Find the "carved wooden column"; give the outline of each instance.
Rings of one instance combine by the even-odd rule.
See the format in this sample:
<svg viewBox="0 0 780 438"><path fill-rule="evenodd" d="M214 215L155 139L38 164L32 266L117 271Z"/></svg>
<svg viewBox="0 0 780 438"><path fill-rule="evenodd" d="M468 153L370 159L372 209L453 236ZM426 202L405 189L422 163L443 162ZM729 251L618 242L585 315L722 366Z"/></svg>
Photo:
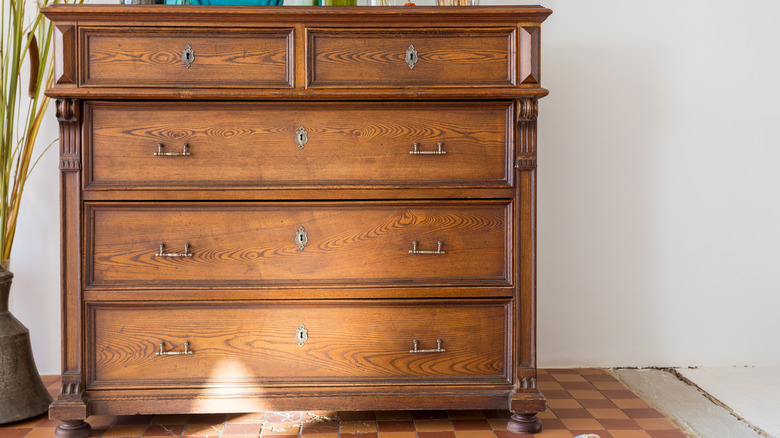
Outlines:
<svg viewBox="0 0 780 438"><path fill-rule="evenodd" d="M537 98L519 99L516 106L517 116L515 170L518 204L515 208L518 221L518 229L519 285L518 298L515 302L515 335L517 340L516 371L513 394L510 404L510 409L513 414L508 424L508 430L518 433L537 433L541 431L541 420L535 415L547 409L545 400L537 388L536 369L536 343L535 322L527 323L535 318L536 296L536 172L536 136L538 108ZM522 399L522 403L515 402Z"/></svg>
<svg viewBox="0 0 780 438"><path fill-rule="evenodd" d="M60 129L60 163L61 261L62 280L61 287L62 338L62 385L61 392L50 408L50 417L66 418L56 431L56 436L78 438L87 437L91 429L90 425L84 421L88 414L83 391L81 327L83 323L81 303L81 246L79 238L81 201L80 194L81 168L81 104L79 100L71 99L58 99L56 103L56 113Z"/></svg>

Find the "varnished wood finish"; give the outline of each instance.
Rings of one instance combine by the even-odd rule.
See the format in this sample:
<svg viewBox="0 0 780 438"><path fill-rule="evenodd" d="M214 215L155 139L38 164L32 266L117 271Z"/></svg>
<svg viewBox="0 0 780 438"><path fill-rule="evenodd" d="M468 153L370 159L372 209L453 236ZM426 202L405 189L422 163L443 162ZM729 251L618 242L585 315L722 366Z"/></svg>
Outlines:
<svg viewBox="0 0 780 438"><path fill-rule="evenodd" d="M414 301L401 300L370 302L334 301L298 303L294 302L185 303L99 304L89 306L90 354L88 389L120 389L129 385L136 387L212 387L260 384L264 386L298 384L302 379L313 384L331 383L352 385L430 379L438 381L491 380L495 383L507 382L507 357L505 349L508 334L509 302ZM164 350L182 351L185 340L189 342L190 355L158 356L160 342L165 342ZM420 349L435 349L440 339L444 353L411 353L416 338ZM300 346L295 332L302 323L306 327L308 339ZM485 319L494 322L488 327L482 327Z"/></svg>
<svg viewBox="0 0 780 438"><path fill-rule="evenodd" d="M81 30L81 45L84 50L81 82L81 86L155 87L178 88L205 87L292 87L292 29L214 29L192 30L158 28L128 33L126 29L88 29ZM188 68L182 60L184 49L189 46L192 51L193 60Z"/></svg>
<svg viewBox="0 0 780 438"><path fill-rule="evenodd" d="M432 87L440 86L467 87L491 86L502 87L514 85L515 28L503 29L392 29L388 30L370 29L316 29L308 29L309 49L309 87L392 87L397 86ZM406 52L410 47L414 48L417 59L411 68L405 59Z"/></svg>
<svg viewBox="0 0 780 438"><path fill-rule="evenodd" d="M511 257L509 253L512 237L508 225L511 221L511 203L493 202L344 203L248 204L86 204L87 232L88 287L195 288L222 286L333 284L410 284L429 286L440 284L461 285L511 285ZM182 253L188 243L192 257L155 257L162 242L166 252ZM436 250L441 241L443 254L409 254L415 240L420 251ZM302 251L294 238L300 227L304 227L308 242Z"/></svg>
<svg viewBox="0 0 780 438"><path fill-rule="evenodd" d="M511 409L508 430L524 433L538 432L536 413L546 408L536 383L535 308L537 100L548 93L541 86L540 25L551 12L539 6L371 8L56 5L43 10L55 23L55 80L48 94L59 99L62 236L63 387L49 414L62 421L58 436L83 436L90 431L83 419L96 414L247 412L266 410L457 409ZM165 351L181 351L186 340L193 355L157 355L161 342ZM439 338L443 352L410 353L417 338L421 350L435 350ZM404 56L412 44L418 55L411 69ZM441 142L443 154L411 154L417 141L419 151L430 152ZM181 56L188 44L194 50L189 69ZM414 240L418 251L434 252L440 240L442 254L410 254ZM295 333L303 323L308 337L300 346ZM295 238L300 226L307 232L303 250ZM301 126L308 136L304 145L294 141ZM187 155L159 156L155 152L182 153L187 142ZM166 257L186 249L192 257Z"/></svg>
<svg viewBox="0 0 780 438"><path fill-rule="evenodd" d="M513 111L512 102L440 103L436 102L356 103L241 104L161 103L151 107L145 102L114 104L88 103L85 108L90 156L86 157L87 189L199 188L222 189L228 187L280 187L302 185L427 187L432 185L465 187L510 186L513 173L512 155ZM166 152L182 152L184 142L188 145L189 156L154 156L160 143ZM421 151L436 151L440 141L445 155L413 155L415 141ZM308 139L301 149L295 141L296 130L305 127Z"/></svg>

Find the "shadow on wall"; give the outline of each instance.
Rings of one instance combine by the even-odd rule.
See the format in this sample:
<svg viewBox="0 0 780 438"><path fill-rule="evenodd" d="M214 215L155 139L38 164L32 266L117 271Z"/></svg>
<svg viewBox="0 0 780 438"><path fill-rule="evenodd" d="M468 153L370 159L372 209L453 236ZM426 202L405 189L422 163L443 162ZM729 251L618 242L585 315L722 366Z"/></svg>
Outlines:
<svg viewBox="0 0 780 438"><path fill-rule="evenodd" d="M539 124L538 257L539 363L541 367L564 366L605 365L602 356L624 358L620 365L650 363L661 345L653 335L659 308L653 296L657 264L653 218L653 167L663 157L656 151L657 129L664 121L664 89L658 85L666 83L658 77L663 56L649 49L613 50L608 47L548 47L543 48L543 85L552 92L541 101Z"/></svg>

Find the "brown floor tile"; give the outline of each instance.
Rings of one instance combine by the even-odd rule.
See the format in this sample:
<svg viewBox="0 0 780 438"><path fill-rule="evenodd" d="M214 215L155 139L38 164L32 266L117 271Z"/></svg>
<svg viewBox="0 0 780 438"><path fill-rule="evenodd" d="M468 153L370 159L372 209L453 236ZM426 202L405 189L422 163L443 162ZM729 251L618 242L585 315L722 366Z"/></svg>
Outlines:
<svg viewBox="0 0 780 438"><path fill-rule="evenodd" d="M595 375L602 375L605 373L604 369L600 368L576 368L575 370L580 374L584 376Z"/></svg>
<svg viewBox="0 0 780 438"><path fill-rule="evenodd" d="M616 430L611 432L614 438L651 438L649 434L644 431L640 430Z"/></svg>
<svg viewBox="0 0 780 438"><path fill-rule="evenodd" d="M454 430L452 422L448 419L417 419L413 421L417 432L433 432L450 431ZM461 421L469 421L467 420L458 420Z"/></svg>
<svg viewBox="0 0 780 438"><path fill-rule="evenodd" d="M550 409L548 409L544 411L537 414L537 417L544 420L545 419L551 419L558 418L555 413Z"/></svg>
<svg viewBox="0 0 780 438"><path fill-rule="evenodd" d="M102 426L98 428L92 428L89 435L90 438L97 437L103 437L108 428L107 426Z"/></svg>
<svg viewBox="0 0 780 438"><path fill-rule="evenodd" d="M415 432L415 423L412 421L377 421L377 429L380 435L385 432Z"/></svg>
<svg viewBox="0 0 780 438"><path fill-rule="evenodd" d="M688 438L688 436L680 431L676 429L670 430L652 430L646 432L653 438Z"/></svg>
<svg viewBox="0 0 780 438"><path fill-rule="evenodd" d="M256 438L259 436L254 434L232 435L228 435L224 434L220 437L223 438Z"/></svg>
<svg viewBox="0 0 780 438"><path fill-rule="evenodd" d="M300 428L300 423L264 423L262 430L262 435L293 435L297 436L299 432Z"/></svg>
<svg viewBox="0 0 780 438"><path fill-rule="evenodd" d="M599 421L603 426L609 430L640 430L641 428L634 420L628 419L599 419Z"/></svg>
<svg viewBox="0 0 780 438"><path fill-rule="evenodd" d="M210 424L190 424L186 426L184 430L183 435L190 436L203 436L212 437L220 435L223 428L223 424Z"/></svg>
<svg viewBox="0 0 780 438"><path fill-rule="evenodd" d="M640 398L636 398L632 399L610 399L617 407L622 409L639 408L650 408L651 406L646 402Z"/></svg>
<svg viewBox="0 0 780 438"><path fill-rule="evenodd" d="M104 433L103 437L141 437L148 425L142 424L125 424L123 425L116 425L112 426Z"/></svg>
<svg viewBox="0 0 780 438"><path fill-rule="evenodd" d="M416 436L415 432L379 432L378 434L378 438L416 438Z"/></svg>
<svg viewBox="0 0 780 438"><path fill-rule="evenodd" d="M5 438L22 438L26 436L29 432L33 430L32 428L0 428L0 437Z"/></svg>
<svg viewBox="0 0 780 438"><path fill-rule="evenodd" d="M418 432L417 434L418 438L456 438L454 431L427 431L423 432Z"/></svg>
<svg viewBox="0 0 780 438"><path fill-rule="evenodd" d="M611 401L607 399L583 399L578 401L581 406L585 408L599 408L603 409L612 408L617 408L617 406Z"/></svg>
<svg viewBox="0 0 780 438"><path fill-rule="evenodd" d="M549 381L539 382L537 383L538 389L539 389L544 392L546 390L562 390L564 389L561 383L556 382L558 381L551 380Z"/></svg>
<svg viewBox="0 0 780 438"><path fill-rule="evenodd" d="M585 378L578 374L555 374L554 377L559 383L568 382L587 382Z"/></svg>
<svg viewBox="0 0 780 438"><path fill-rule="evenodd" d="M262 423L264 419L264 415L263 411L258 413L240 413L228 414L227 418L226 423L231 424L241 424L258 423Z"/></svg>
<svg viewBox="0 0 780 438"><path fill-rule="evenodd" d="M552 368L554 369L549 369L545 370L551 375L568 374L579 374L577 370L576 369L566 368Z"/></svg>
<svg viewBox="0 0 780 438"><path fill-rule="evenodd" d="M484 414L486 418L507 418L511 417L512 413L510 411L506 410L484 410L483 413Z"/></svg>
<svg viewBox="0 0 780 438"><path fill-rule="evenodd" d="M258 436L262 429L262 423L230 423L225 425L222 431L223 435L227 435L230 434L234 435L243 434L252 434Z"/></svg>
<svg viewBox="0 0 780 438"><path fill-rule="evenodd" d="M185 425L171 425L151 424L146 430L143 436L146 437L170 437L172 436L177 437L181 435L185 429Z"/></svg>
<svg viewBox="0 0 780 438"><path fill-rule="evenodd" d="M605 373L600 374L588 375L583 376L589 381L594 383L597 382L618 382L618 380L614 377L606 373Z"/></svg>
<svg viewBox="0 0 780 438"><path fill-rule="evenodd" d="M548 400L547 404L549 408L581 408L582 406L577 400L570 398L566 399L552 399Z"/></svg>
<svg viewBox="0 0 780 438"><path fill-rule="evenodd" d="M543 430L549 430L566 429L565 424L559 419L556 418L552 419L542 419L542 426Z"/></svg>
<svg viewBox="0 0 780 438"><path fill-rule="evenodd" d="M567 418L561 420L564 424L569 430L599 430L604 428L598 421L592 418Z"/></svg>
<svg viewBox="0 0 780 438"><path fill-rule="evenodd" d="M626 389L621 390L601 390L602 394L610 399L614 400L619 399L635 399L640 398L631 391Z"/></svg>
<svg viewBox="0 0 780 438"><path fill-rule="evenodd" d="M342 433L340 434L340 438L378 438L378 433L374 432L375 433Z"/></svg>
<svg viewBox="0 0 780 438"><path fill-rule="evenodd" d="M41 423L44 419L48 419L47 418L46 414L39 416L24 420L6 424L0 426L0 430L16 428L22 428L27 429L35 427Z"/></svg>
<svg viewBox="0 0 780 438"><path fill-rule="evenodd" d="M601 420L602 419L630 419L622 410L615 408L604 408L606 409L598 408L589 408L588 411L592 414L594 418Z"/></svg>
<svg viewBox="0 0 780 438"><path fill-rule="evenodd" d="M492 430L455 430L455 438L496 438L496 436Z"/></svg>
<svg viewBox="0 0 780 438"><path fill-rule="evenodd" d="M346 433L350 434L369 433L377 433L377 422L373 420L368 420L364 421L344 421L340 422L340 428L339 430L342 436Z"/></svg>
<svg viewBox="0 0 780 438"><path fill-rule="evenodd" d="M540 382L556 382L555 378L552 375L548 374L538 374L537 377L537 384Z"/></svg>
<svg viewBox="0 0 780 438"><path fill-rule="evenodd" d="M543 430L540 434L533 435L533 437L538 438L572 438L574 435L567 430ZM522 437L522 435L514 435Z"/></svg>
<svg viewBox="0 0 780 438"><path fill-rule="evenodd" d="M195 414L190 416L189 424L194 424L217 425L221 425L225 423L227 418L227 414Z"/></svg>
<svg viewBox="0 0 780 438"><path fill-rule="evenodd" d="M509 420L508 418L488 418L487 420L490 424L491 428L495 431L500 430L506 430L507 428L507 424Z"/></svg>
<svg viewBox="0 0 780 438"><path fill-rule="evenodd" d="M639 409L625 409L623 410L627 416L634 419L645 418L664 418L664 415L660 413L660 412L653 408L641 408Z"/></svg>
<svg viewBox="0 0 780 438"><path fill-rule="evenodd" d="M301 433L300 438L339 438L339 434L338 433L334 433L312 434L305 434Z"/></svg>
<svg viewBox="0 0 780 438"><path fill-rule="evenodd" d="M596 388L600 390L627 390L626 386L619 382L615 381L607 381L605 382L593 382L592 385Z"/></svg>
<svg viewBox="0 0 780 438"><path fill-rule="evenodd" d="M574 398L578 399L606 399L605 395L601 392L597 390L567 390Z"/></svg>
<svg viewBox="0 0 780 438"><path fill-rule="evenodd" d="M301 412L295 411L285 411L283 412L266 412L264 415L264 423L271 423L275 424L290 423L294 422L301 421Z"/></svg>
<svg viewBox="0 0 780 438"><path fill-rule="evenodd" d="M103 427L107 428L113 424L117 416L109 415L93 415L88 417L85 421L90 424L93 429Z"/></svg>
<svg viewBox="0 0 780 438"><path fill-rule="evenodd" d="M314 434L318 434L339 433L339 424L336 420L335 422L308 423L303 423L302 426L301 433L307 435Z"/></svg>
<svg viewBox="0 0 780 438"><path fill-rule="evenodd" d="M585 382L561 382L560 384L564 389L569 390L587 390L594 391L598 389L595 386L589 382L583 381Z"/></svg>
<svg viewBox="0 0 780 438"><path fill-rule="evenodd" d="M26 438L53 438L55 435L55 427L38 427L30 431Z"/></svg>
<svg viewBox="0 0 780 438"><path fill-rule="evenodd" d="M582 408L559 408L557 409L552 409L556 416L561 419L578 418L593 418L591 414L586 409Z"/></svg>
<svg viewBox="0 0 780 438"><path fill-rule="evenodd" d="M114 426L127 425L148 425L155 416L149 415L123 415L121 416L117 416L113 423Z"/></svg>
<svg viewBox="0 0 780 438"><path fill-rule="evenodd" d="M453 427L455 431L468 430L491 430L490 425L486 419L478 419L462 420L452 420Z"/></svg>
<svg viewBox="0 0 780 438"><path fill-rule="evenodd" d="M569 399L573 397L568 391L564 390L549 390L540 392L548 399Z"/></svg>
<svg viewBox="0 0 780 438"><path fill-rule="evenodd" d="M640 427L645 430L672 430L677 428L673 422L666 418L641 418L635 420Z"/></svg>

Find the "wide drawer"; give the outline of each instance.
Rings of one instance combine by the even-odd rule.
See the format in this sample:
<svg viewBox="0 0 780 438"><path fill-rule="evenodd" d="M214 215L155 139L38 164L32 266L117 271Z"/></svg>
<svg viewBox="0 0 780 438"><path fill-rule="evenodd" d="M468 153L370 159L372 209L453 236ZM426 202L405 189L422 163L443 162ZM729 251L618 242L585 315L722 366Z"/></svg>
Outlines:
<svg viewBox="0 0 780 438"><path fill-rule="evenodd" d="M454 285L511 285L512 247L512 203L508 200L466 202L462 201L273 203L87 203L86 211L88 286L95 288L173 288L324 285L407 285L421 286Z"/></svg>
<svg viewBox="0 0 780 438"><path fill-rule="evenodd" d="M308 29L308 58L309 72L308 84L309 88L328 87L508 87L515 85L515 28L465 28L395 29Z"/></svg>
<svg viewBox="0 0 780 438"><path fill-rule="evenodd" d="M136 87L166 87L181 88L204 87L292 88L292 29L201 29L197 30L175 29L86 29L81 33L84 54L80 84L85 86Z"/></svg>
<svg viewBox="0 0 780 438"><path fill-rule="evenodd" d="M152 387L211 386L244 384L315 384L319 382L343 382L351 385L381 381L425 381L429 383L480 379L507 381L507 347L510 343L511 300L388 301L313 301L290 304L282 302L194 303L148 303L132 304L93 303L88 306L88 380L90 388L127 387Z"/></svg>
<svg viewBox="0 0 780 438"><path fill-rule="evenodd" d="M90 103L87 107L87 129L86 184L88 189L193 188L320 186L507 186L511 184L512 104L508 102L402 102L396 103L267 104L177 103Z"/></svg>

